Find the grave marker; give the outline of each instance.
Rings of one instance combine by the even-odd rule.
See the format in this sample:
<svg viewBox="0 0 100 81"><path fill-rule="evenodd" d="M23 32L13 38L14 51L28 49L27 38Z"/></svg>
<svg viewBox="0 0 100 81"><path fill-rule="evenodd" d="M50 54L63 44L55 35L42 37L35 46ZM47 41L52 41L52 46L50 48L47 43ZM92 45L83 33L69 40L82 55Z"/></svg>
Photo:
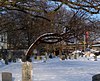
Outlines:
<svg viewBox="0 0 100 81"><path fill-rule="evenodd" d="M12 73L6 72L2 72L2 81L12 81Z"/></svg>
<svg viewBox="0 0 100 81"><path fill-rule="evenodd" d="M32 81L32 63L30 62L24 62L22 65L22 81Z"/></svg>
<svg viewBox="0 0 100 81"><path fill-rule="evenodd" d="M92 77L92 81L100 81L100 74L97 74Z"/></svg>

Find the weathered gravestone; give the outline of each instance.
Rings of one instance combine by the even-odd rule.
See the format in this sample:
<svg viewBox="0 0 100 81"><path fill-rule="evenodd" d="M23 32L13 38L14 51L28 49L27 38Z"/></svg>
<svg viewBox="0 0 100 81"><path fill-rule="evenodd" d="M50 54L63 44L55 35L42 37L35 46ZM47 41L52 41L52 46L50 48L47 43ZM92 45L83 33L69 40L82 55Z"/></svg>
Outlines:
<svg viewBox="0 0 100 81"><path fill-rule="evenodd" d="M32 63L30 62L24 62L22 66L22 81L32 81Z"/></svg>
<svg viewBox="0 0 100 81"><path fill-rule="evenodd" d="M92 81L100 81L100 74L97 74L92 77Z"/></svg>
<svg viewBox="0 0 100 81"><path fill-rule="evenodd" d="M2 81L12 81L12 73L6 72L2 72Z"/></svg>

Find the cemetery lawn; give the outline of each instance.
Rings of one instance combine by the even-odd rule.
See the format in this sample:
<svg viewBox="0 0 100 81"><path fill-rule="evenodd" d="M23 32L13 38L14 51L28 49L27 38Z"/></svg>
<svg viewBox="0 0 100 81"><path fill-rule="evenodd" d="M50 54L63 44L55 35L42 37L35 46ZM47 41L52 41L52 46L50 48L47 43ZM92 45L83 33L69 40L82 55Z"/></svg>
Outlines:
<svg viewBox="0 0 100 81"><path fill-rule="evenodd" d="M78 60L73 59L75 60L64 60L62 61L58 58L48 59L47 62L43 62L41 59L41 61L35 60L33 60L32 64L33 66L32 81L92 81L92 76L96 74L100 74L100 60L98 57L98 61L93 61L93 59L88 60L85 58L81 58L83 57L76 59ZM22 62L20 61L15 62L17 63L9 63L9 65L5 65L3 61L0 61L0 81L2 81L2 80L1 76L2 72L11 72L13 77L13 81L22 81Z"/></svg>

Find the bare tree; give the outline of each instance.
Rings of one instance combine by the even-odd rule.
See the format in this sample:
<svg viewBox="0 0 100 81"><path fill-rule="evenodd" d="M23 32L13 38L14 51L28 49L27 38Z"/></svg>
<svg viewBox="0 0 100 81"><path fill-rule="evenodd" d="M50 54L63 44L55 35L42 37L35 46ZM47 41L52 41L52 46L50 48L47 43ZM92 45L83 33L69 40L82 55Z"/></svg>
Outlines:
<svg viewBox="0 0 100 81"><path fill-rule="evenodd" d="M84 10L86 11L93 14L95 13L99 13L99 10L98 10L100 8L96 7L96 5L98 5L99 0L96 4L96 1L92 2L91 5L90 2L93 0L90 0L89 3L87 3L88 1L81 0L78 2L78 0L75 0L73 1L73 0L63 1L63 0L61 1L59 0L54 1L53 4L48 4L48 2L43 0L43 1L37 1L37 0L32 1L32 0L13 0L5 1L2 0L0 1L0 8L1 8L1 11L6 11L7 14L5 14L5 18L2 19L1 17L2 23L0 23L1 26L0 27L2 28L0 30L6 30L7 32L11 32L8 35L11 36L9 37L9 44L15 46L15 47L20 48L22 46L22 47L26 47L24 46L26 44L27 47L29 47L30 45L37 37L40 36L41 34L44 34L44 33L58 33L58 34L61 34L63 32L63 28L65 28L66 27L66 34L63 35L63 37L66 42L69 42L70 39L77 38L78 40L82 40L83 39L83 35L85 31L92 31L91 24L88 24L90 21L88 21L89 17L87 13L81 10ZM63 6L62 6L64 4L68 5L70 7L77 10L76 11L67 11L66 6L64 10ZM96 5L92 5L93 4L95 3ZM93 7L95 6L96 8ZM59 4L58 2L60 2ZM77 1L78 3L76 3ZM86 5L85 3L87 3ZM14 13L12 14L12 12ZM50 0L53 1L53 0ZM86 7L86 10L85 10Z"/></svg>
<svg viewBox="0 0 100 81"><path fill-rule="evenodd" d="M35 15L31 13L35 11L36 12L43 12L47 13L48 11L46 7L44 7L46 8L41 10L41 5L44 5L40 3L49 3L47 2L51 3L49 2L53 3L50 1L54 1L53 5L54 3L57 4L52 6L55 6L55 10L54 8L53 11L56 11L64 4L70 7L71 8L78 10L83 10L92 14L96 14L99 13L100 9L100 3L99 5L100 1L98 0L45 0L47 1L43 0L39 1L35 0L34 1L30 0L0 0L0 6L6 8L6 9L15 10L21 11L25 13L27 13L33 15ZM57 3L60 2L59 4Z"/></svg>

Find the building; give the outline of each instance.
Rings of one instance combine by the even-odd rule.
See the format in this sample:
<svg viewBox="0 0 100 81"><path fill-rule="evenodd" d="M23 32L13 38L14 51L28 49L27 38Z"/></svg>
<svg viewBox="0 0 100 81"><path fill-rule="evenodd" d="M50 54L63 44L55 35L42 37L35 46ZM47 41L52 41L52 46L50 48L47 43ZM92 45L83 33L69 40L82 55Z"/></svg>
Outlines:
<svg viewBox="0 0 100 81"><path fill-rule="evenodd" d="M7 33L1 33L0 36L0 49L7 49Z"/></svg>

